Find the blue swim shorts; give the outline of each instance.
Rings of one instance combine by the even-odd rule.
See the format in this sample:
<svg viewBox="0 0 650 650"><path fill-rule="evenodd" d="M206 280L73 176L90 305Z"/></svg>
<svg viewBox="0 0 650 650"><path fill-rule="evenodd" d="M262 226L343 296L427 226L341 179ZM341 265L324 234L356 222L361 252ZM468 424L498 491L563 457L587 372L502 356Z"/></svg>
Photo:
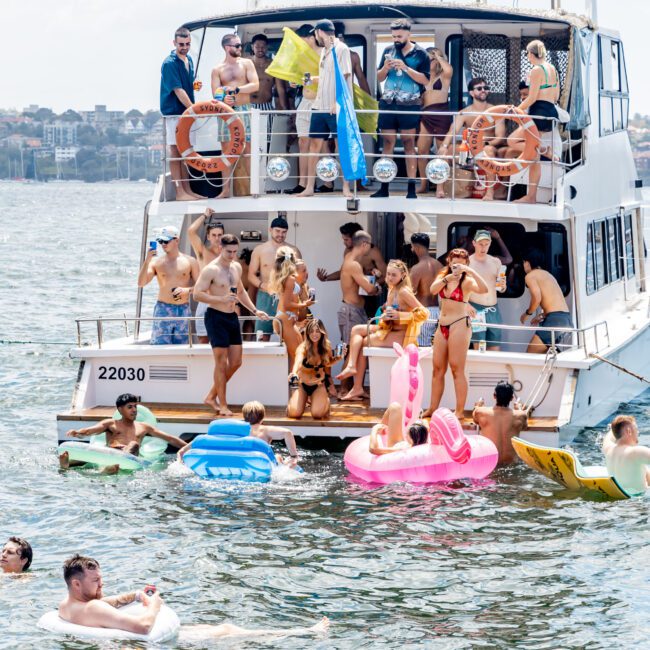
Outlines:
<svg viewBox="0 0 650 650"><path fill-rule="evenodd" d="M189 344L188 320L168 321L159 321L153 320L150 344L155 345L184 344ZM157 301L154 310L154 317L191 317L190 303L176 305Z"/></svg>

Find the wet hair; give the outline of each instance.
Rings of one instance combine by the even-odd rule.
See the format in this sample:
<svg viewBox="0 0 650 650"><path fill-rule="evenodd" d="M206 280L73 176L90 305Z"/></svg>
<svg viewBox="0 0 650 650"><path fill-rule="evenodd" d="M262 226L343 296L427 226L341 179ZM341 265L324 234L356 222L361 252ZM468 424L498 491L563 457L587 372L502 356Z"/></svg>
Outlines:
<svg viewBox="0 0 650 650"><path fill-rule="evenodd" d="M430 245L430 237L426 233L422 233L418 232L413 234L412 235L410 240L411 244L423 246L428 250Z"/></svg>
<svg viewBox="0 0 650 650"><path fill-rule="evenodd" d="M264 34L260 33L258 34L257 34L252 37L251 44L253 44L258 41L263 41L263 42L268 44L268 37Z"/></svg>
<svg viewBox="0 0 650 650"><path fill-rule="evenodd" d="M471 79L468 83L468 91L473 91L476 86L482 83L487 85L487 81L485 78L481 77L476 77Z"/></svg>
<svg viewBox="0 0 650 650"><path fill-rule="evenodd" d="M263 421L265 414L265 408L263 404L258 401L249 401L242 406L242 415L244 420L251 425L256 425Z"/></svg>
<svg viewBox="0 0 650 650"><path fill-rule="evenodd" d="M331 344L328 338L327 331L323 323L320 319L309 319L305 327L303 340L304 352L304 360L314 366L321 364L325 365L329 365L333 358ZM319 340L315 343L310 339L309 334L316 327L321 333Z"/></svg>
<svg viewBox="0 0 650 650"><path fill-rule="evenodd" d="M633 416L623 415L617 415L611 423L611 429L614 436L618 441L622 437L623 433L623 429L627 426L633 426L637 423Z"/></svg>
<svg viewBox="0 0 650 650"><path fill-rule="evenodd" d="M545 260L543 253L538 249L533 249L528 250L523 257L523 261L528 261L532 269L542 268Z"/></svg>
<svg viewBox="0 0 650 650"><path fill-rule="evenodd" d="M283 291L288 278L295 275L296 271L296 257L293 249L287 246L282 246L277 251L270 277L269 284L269 293L279 296Z"/></svg>
<svg viewBox="0 0 650 650"><path fill-rule="evenodd" d="M408 435L413 442L413 446L417 446L426 443L428 439L428 429L422 421L416 421L411 424L408 430Z"/></svg>
<svg viewBox="0 0 650 650"><path fill-rule="evenodd" d="M279 228L283 229L288 230L289 226L289 225L286 219L282 217L277 217L272 220L270 227L271 229L275 228Z"/></svg>
<svg viewBox="0 0 650 650"><path fill-rule="evenodd" d="M508 407L514 396L514 388L509 382L503 381L499 381L495 387L494 393L497 406L504 407Z"/></svg>
<svg viewBox="0 0 650 650"><path fill-rule="evenodd" d="M136 405L140 401L138 397L130 393L125 393L118 396L115 403L117 408L124 406L130 403L136 403Z"/></svg>
<svg viewBox="0 0 650 650"><path fill-rule="evenodd" d="M402 260L392 259L387 263L387 267L391 266L398 269L402 274L402 278L400 282L394 287L398 291L404 287L409 288L412 292L412 285L409 274L408 269L405 263Z"/></svg>
<svg viewBox="0 0 650 650"><path fill-rule="evenodd" d="M64 562L63 567L63 576L66 583L69 587L73 579L84 574L86 570L98 570L100 567L99 562L91 558L83 556L79 554L75 554Z"/></svg>
<svg viewBox="0 0 650 650"><path fill-rule="evenodd" d="M531 53L536 57L540 59L546 59L547 53L546 48L544 44L541 40L532 40L526 47L527 53Z"/></svg>
<svg viewBox="0 0 650 650"><path fill-rule="evenodd" d="M337 37L344 36L345 34L345 26L343 22L339 21L333 21L333 22L335 29L335 33Z"/></svg>
<svg viewBox="0 0 650 650"><path fill-rule="evenodd" d="M303 24L296 30L296 34L300 37L305 38L313 35L313 31L314 27L312 24Z"/></svg>
<svg viewBox="0 0 650 650"><path fill-rule="evenodd" d="M520 80L519 87L518 85L519 90L527 89L529 88L529 84L524 80L522 80L521 82Z"/></svg>
<svg viewBox="0 0 650 650"><path fill-rule="evenodd" d="M410 31L412 26L410 21L405 18L399 18L390 23L390 27L391 31L402 30Z"/></svg>
<svg viewBox="0 0 650 650"><path fill-rule="evenodd" d="M239 240L235 235L231 234L224 234L221 238L221 246L235 245L239 246Z"/></svg>
<svg viewBox="0 0 650 650"><path fill-rule="evenodd" d="M355 222L348 222L339 227L339 231L341 235L349 236L351 237L356 233L363 230L363 227L359 223Z"/></svg>
<svg viewBox="0 0 650 650"><path fill-rule="evenodd" d="M221 42L221 46L223 47L227 45L233 40L239 36L235 33L228 33L230 34L225 34L222 38Z"/></svg>
<svg viewBox="0 0 650 650"><path fill-rule="evenodd" d="M189 29L185 27L179 27L175 32L174 36L174 40L178 40L176 39L180 37L183 38L190 37L191 35Z"/></svg>
<svg viewBox="0 0 650 650"><path fill-rule="evenodd" d="M241 250L239 255L239 259L246 263L247 265L251 265L250 264L252 253L251 249L247 248L245 248Z"/></svg>
<svg viewBox="0 0 650 650"><path fill-rule="evenodd" d="M363 243L367 243L372 244L372 239L370 234L363 230L359 230L352 235L352 243L353 247L359 246Z"/></svg>
<svg viewBox="0 0 650 650"><path fill-rule="evenodd" d="M13 537L9 537L8 542L11 542L17 545L19 548L20 560L26 560L26 562L22 568L22 571L27 571L32 563L33 553L31 545L25 539L15 536L11 536Z"/></svg>
<svg viewBox="0 0 650 650"><path fill-rule="evenodd" d="M206 229L206 236L214 229L221 229L222 233L222 235L225 234L225 228L223 223L221 222L215 222L209 224Z"/></svg>

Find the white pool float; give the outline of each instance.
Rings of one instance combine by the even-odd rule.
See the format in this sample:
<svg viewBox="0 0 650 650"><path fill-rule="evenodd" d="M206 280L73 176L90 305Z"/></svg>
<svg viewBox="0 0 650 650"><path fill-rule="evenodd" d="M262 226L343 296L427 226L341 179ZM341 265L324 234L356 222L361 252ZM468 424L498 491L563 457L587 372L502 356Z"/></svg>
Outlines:
<svg viewBox="0 0 650 650"><path fill-rule="evenodd" d="M157 616L153 627L147 635L138 634L118 629L93 627L80 625L68 622L61 618L57 611L51 611L43 615L39 620L38 626L54 633L69 635L80 638L101 639L142 640L154 643L161 643L172 639L178 634L180 627L180 620L172 609L163 604ZM135 602L120 608L120 611L134 615L144 614L145 609L140 602Z"/></svg>

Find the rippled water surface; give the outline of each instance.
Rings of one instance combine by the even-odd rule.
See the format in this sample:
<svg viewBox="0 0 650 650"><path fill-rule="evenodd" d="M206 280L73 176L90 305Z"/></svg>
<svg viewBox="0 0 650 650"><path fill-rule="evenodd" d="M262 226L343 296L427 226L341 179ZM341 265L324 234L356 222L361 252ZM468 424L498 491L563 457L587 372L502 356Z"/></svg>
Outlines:
<svg viewBox="0 0 650 650"><path fill-rule="evenodd" d="M333 622L327 638L223 642L218 647L347 648L611 648L648 646L649 591L648 548L650 537L647 501L607 502L583 499L519 465L482 482L420 487L401 485L371 488L348 479L339 453L308 452L304 479L261 486L206 483L170 468L127 476L101 477L89 472L58 472L55 451L55 414L68 406L77 369L64 345L0 344L0 542L13 533L29 538L36 552L32 572L24 579L0 578L0 648L143 648L130 642L90 644L53 637L35 627L40 614L56 606L64 592L60 564L75 551L101 560L106 593L131 590L153 580L184 623L218 623L226 620L250 627L307 625L325 613ZM3 306L0 317L0 340L74 342L74 316L133 312L142 209L151 192L150 184L65 184L39 185L0 184L0 248ZM582 432L573 445L586 463L601 462L596 442L603 432L591 429ZM649 426L649 393L628 406L645 427Z"/></svg>

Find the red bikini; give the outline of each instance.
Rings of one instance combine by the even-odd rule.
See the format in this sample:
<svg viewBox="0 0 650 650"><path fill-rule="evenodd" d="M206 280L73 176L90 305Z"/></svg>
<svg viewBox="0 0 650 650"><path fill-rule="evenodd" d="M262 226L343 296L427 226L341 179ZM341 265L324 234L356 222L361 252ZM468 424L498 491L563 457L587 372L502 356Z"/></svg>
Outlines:
<svg viewBox="0 0 650 650"><path fill-rule="evenodd" d="M448 295L444 295L444 288L440 292L440 298L457 302L465 303L462 288L462 284L465 277L465 273L463 273L457 287ZM465 320L467 324L467 327L471 327L471 321L469 316L464 316L446 325L439 324L439 328L444 338L448 340L450 332L450 327L456 323Z"/></svg>

